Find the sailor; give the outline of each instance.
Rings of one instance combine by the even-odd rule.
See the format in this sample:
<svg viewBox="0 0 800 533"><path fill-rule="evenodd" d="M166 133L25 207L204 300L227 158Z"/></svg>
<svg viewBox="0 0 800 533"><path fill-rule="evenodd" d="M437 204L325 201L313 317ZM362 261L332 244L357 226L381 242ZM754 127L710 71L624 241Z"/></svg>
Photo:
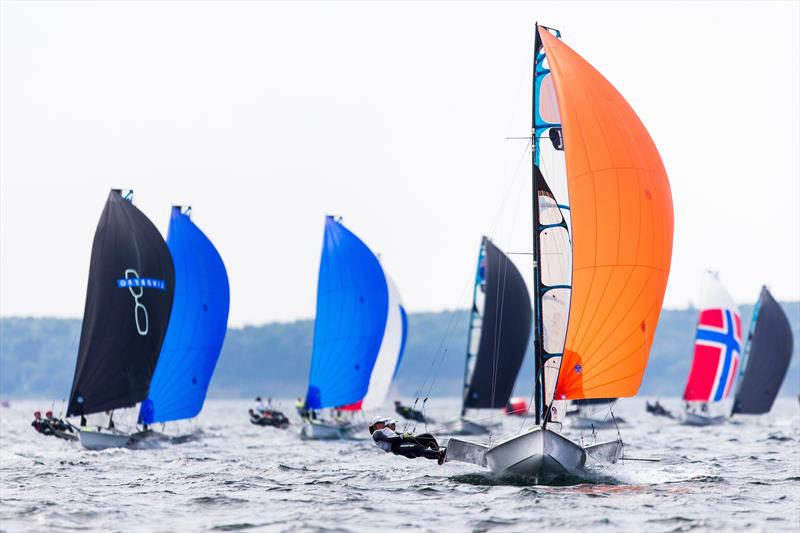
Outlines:
<svg viewBox="0 0 800 533"><path fill-rule="evenodd" d="M411 433L405 433L399 434L396 430L396 420L384 417L375 417L368 428L377 446L385 452L403 456L410 459L421 457L437 461L439 465L444 464L447 449L439 447L435 438L427 433L416 436Z"/></svg>
<svg viewBox="0 0 800 533"><path fill-rule="evenodd" d="M42 419L40 411L35 411L34 416L34 420L31 424L37 432L47 435L52 434L52 430L46 422L46 421Z"/></svg>
<svg viewBox="0 0 800 533"><path fill-rule="evenodd" d="M307 409L306 411L305 404L304 398L298 397L295 403L295 408L297 412L301 419L309 419L309 413Z"/></svg>
<svg viewBox="0 0 800 533"><path fill-rule="evenodd" d="M72 431L70 427L62 420L54 418L52 411L48 410L45 414L45 423L51 428L55 430L62 431Z"/></svg>
<svg viewBox="0 0 800 533"><path fill-rule="evenodd" d="M420 411L419 411L407 406L403 406L400 401L395 401L395 410L397 414L406 419L425 423L426 421L424 414Z"/></svg>
<svg viewBox="0 0 800 533"><path fill-rule="evenodd" d="M262 400L263 399L259 396L255 398L256 405L255 403L255 410L259 415L263 415L267 408Z"/></svg>

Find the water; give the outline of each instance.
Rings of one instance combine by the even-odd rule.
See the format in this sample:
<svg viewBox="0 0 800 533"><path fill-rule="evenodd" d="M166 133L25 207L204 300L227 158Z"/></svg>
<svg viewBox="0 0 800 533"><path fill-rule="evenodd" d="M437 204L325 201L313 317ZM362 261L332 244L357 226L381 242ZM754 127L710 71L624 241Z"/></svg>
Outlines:
<svg viewBox="0 0 800 533"><path fill-rule="evenodd" d="M593 472L591 479L564 486L535 486L523 480L498 480L471 464L448 463L441 467L424 459L409 460L380 452L368 441L300 442L296 425L285 431L250 425L246 415L248 401L209 401L197 424L205 431L201 440L145 451L113 450L86 452L79 445L37 435L29 425L31 411L48 406L43 402L16 402L0 411L0 529L7 531L72 529L185 531L282 530L367 531L389 528L402 531L519 531L534 528L593 531L639 531L742 530L797 531L800 526L800 408L795 398L781 398L770 415L710 428L691 428L644 413L644 399L622 400L615 411L631 423L621 427L628 457L663 459L656 463L630 461ZM457 411L457 400L432 400L432 415L444 420ZM519 428L520 419L505 418L506 430ZM677 400L666 405L678 409Z"/></svg>

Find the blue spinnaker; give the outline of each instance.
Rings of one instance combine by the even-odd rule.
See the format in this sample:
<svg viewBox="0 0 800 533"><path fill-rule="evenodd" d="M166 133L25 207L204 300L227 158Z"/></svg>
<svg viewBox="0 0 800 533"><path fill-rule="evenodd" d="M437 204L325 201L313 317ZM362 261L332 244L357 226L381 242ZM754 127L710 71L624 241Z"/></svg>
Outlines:
<svg viewBox="0 0 800 533"><path fill-rule="evenodd" d="M306 396L306 408L313 409L348 405L360 401L368 390L371 373L380 349L386 325L389 301L387 281L378 259L360 239L332 217L326 217L324 239L319 274L313 348L308 390Z"/></svg>
<svg viewBox="0 0 800 533"><path fill-rule="evenodd" d="M139 417L140 422L148 424L195 417L201 411L226 333L230 299L228 278L223 261L212 243L179 207L173 206L167 240L175 269L175 296L168 327L156 369L150 385L148 398L141 405Z"/></svg>

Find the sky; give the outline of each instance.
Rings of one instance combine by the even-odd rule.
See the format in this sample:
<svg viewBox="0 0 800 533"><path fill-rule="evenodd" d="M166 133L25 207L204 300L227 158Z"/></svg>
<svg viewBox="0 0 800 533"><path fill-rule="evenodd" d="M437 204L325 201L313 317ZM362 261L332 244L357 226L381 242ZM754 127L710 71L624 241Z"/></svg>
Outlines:
<svg viewBox="0 0 800 533"><path fill-rule="evenodd" d="M670 178L675 210L674 250L665 307L682 308L699 299L701 272L715 269L737 302L753 302L764 283L782 300L800 300L800 4L796 2L514 2L510 3L160 2L18 2L2 0L0 18L0 315L81 317L83 311L92 238L109 188L134 189L136 203L166 235L171 204L193 205L193 219L212 240L226 263L231 285L231 326L313 317L324 216L335 213L380 256L411 312L466 307L481 235L488 234L507 252L530 252L530 159L525 141L505 139L530 135L533 23L561 29L564 40L610 80L637 112L657 145ZM513 259L530 280L530 265L521 254Z"/></svg>

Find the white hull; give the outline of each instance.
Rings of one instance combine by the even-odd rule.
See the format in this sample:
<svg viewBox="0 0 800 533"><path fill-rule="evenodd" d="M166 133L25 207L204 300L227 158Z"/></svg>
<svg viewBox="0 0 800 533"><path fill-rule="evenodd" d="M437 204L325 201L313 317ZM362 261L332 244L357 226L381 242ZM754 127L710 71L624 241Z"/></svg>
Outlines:
<svg viewBox="0 0 800 533"><path fill-rule="evenodd" d="M125 433L116 431L99 431L82 429L78 434L81 444L85 449L92 450L100 450L112 448L121 448L126 446L131 440L131 436Z"/></svg>
<svg viewBox="0 0 800 533"><path fill-rule="evenodd" d="M683 425L696 426L705 426L722 424L726 419L726 417L722 415L718 416L709 416L701 414L687 412L682 422Z"/></svg>
<svg viewBox="0 0 800 533"><path fill-rule="evenodd" d="M537 427L524 433L507 438L490 447L457 439L451 439L448 445L447 459L461 461L487 467L494 473L500 475L515 475L534 478L537 482L551 479L567 474L579 475L586 464L609 464L617 462L622 455L623 445L621 440L613 441L594 445L584 448L552 430Z"/></svg>
<svg viewBox="0 0 800 533"><path fill-rule="evenodd" d="M334 424L317 422L313 423L304 422L300 432L301 439L306 440L331 440L347 438L350 435L348 434L356 428L349 424L344 425L340 424Z"/></svg>

